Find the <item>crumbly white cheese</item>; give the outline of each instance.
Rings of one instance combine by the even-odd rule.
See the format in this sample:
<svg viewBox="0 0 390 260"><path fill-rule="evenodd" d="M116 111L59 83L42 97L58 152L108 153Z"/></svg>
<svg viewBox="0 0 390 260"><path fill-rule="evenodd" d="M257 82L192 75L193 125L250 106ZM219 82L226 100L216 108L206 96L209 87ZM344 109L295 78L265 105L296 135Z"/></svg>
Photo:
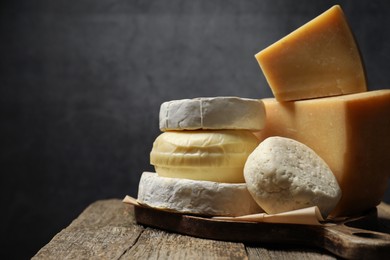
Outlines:
<svg viewBox="0 0 390 260"><path fill-rule="evenodd" d="M273 214L303 208L314 206L318 206L323 216L326 217L334 208L341 197L341 191L336 179L327 164L311 149L305 145L292 139L280 137L270 137L263 141L253 152L248 158L244 168L244 175L249 191L260 206L268 213Z"/></svg>
<svg viewBox="0 0 390 260"><path fill-rule="evenodd" d="M264 106L261 100L233 97L214 97L212 98L200 98L176 100L165 102L160 106L159 123L160 131L179 130L212 129L243 129L247 130L258 131L262 129L264 125L265 115L265 111Z"/></svg>
<svg viewBox="0 0 390 260"><path fill-rule="evenodd" d="M144 172L139 183L138 198L139 203L155 208L168 211L195 214L214 216L237 216L257 213L262 211L253 199L248 191L245 183L235 184L220 183L207 181L199 181L175 178L159 177L156 173L148 172Z"/></svg>

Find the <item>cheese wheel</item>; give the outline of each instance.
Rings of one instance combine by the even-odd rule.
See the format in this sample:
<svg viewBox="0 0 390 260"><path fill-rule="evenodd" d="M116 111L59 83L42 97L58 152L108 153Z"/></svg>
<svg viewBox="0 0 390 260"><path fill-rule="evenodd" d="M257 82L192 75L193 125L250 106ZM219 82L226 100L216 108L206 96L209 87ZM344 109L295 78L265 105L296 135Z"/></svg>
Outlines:
<svg viewBox="0 0 390 260"><path fill-rule="evenodd" d="M280 137L270 137L263 141L254 151L249 157L245 165L244 174L247 185L249 191L260 206L269 214L274 214L308 207L317 206L324 218L333 210L340 199L341 195L341 191L336 179L329 167L314 151L305 145L292 139Z"/></svg>
<svg viewBox="0 0 390 260"><path fill-rule="evenodd" d="M260 100L234 97L214 97L212 98L201 98L177 100L165 102L160 106L159 123L160 131L177 130L215 129L240 129L257 131L263 129L265 114L264 106Z"/></svg>
<svg viewBox="0 0 390 260"><path fill-rule="evenodd" d="M199 181L173 178L159 177L156 173L144 172L139 183L138 198L139 203L162 210L175 212L215 216L238 216L257 213L262 211L253 199L248 191L245 183L235 184L220 183L205 181Z"/></svg>
<svg viewBox="0 0 390 260"><path fill-rule="evenodd" d="M290 101L362 92L367 91L365 73L363 64L358 47L340 6L336 5L314 19L255 55L258 62L271 88L274 95L278 101Z"/></svg>
<svg viewBox="0 0 390 260"><path fill-rule="evenodd" d="M212 181L231 183L244 183L243 168L246 160L250 153L255 149L259 142L255 136L250 131L242 130L199 130L197 131L175 131L165 132L156 138L150 156L150 160L156 171L160 176Z"/></svg>

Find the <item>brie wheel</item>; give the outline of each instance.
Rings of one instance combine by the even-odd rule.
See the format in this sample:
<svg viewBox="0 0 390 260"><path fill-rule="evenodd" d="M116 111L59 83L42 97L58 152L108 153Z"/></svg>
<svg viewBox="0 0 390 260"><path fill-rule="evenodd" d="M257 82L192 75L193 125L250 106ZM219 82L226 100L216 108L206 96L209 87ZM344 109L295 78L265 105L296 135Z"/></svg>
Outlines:
<svg viewBox="0 0 390 260"><path fill-rule="evenodd" d="M205 181L199 181L173 178L159 177L156 173L144 172L139 183L138 198L138 203L157 209L175 212L204 215L213 216L238 216L263 212L253 199L248 191L245 183L234 184L220 183Z"/></svg>
<svg viewBox="0 0 390 260"><path fill-rule="evenodd" d="M264 125L265 115L264 105L261 100L233 97L215 97L211 98L206 98L184 99L165 102L160 106L159 123L160 131L179 130L214 129L240 129L245 130L258 131L262 129Z"/></svg>
<svg viewBox="0 0 390 260"><path fill-rule="evenodd" d="M201 130L197 131L175 131L165 132L156 138L150 156L150 161L159 176L197 180L233 183L240 183L245 182L243 175L243 168L249 155L256 147L259 141L250 131L240 130L226 130L212 131Z"/></svg>

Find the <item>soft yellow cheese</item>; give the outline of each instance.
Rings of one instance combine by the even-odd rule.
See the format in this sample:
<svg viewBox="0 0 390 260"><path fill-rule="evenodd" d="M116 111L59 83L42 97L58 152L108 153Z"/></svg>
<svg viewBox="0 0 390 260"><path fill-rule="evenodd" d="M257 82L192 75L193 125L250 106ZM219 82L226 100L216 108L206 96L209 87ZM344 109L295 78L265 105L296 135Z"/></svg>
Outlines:
<svg viewBox="0 0 390 260"><path fill-rule="evenodd" d="M278 41L260 52L255 56L271 88L274 95L278 101L288 101L355 93L366 91L366 79L362 60L358 48L351 31L340 6L334 6L327 11Z"/></svg>
<svg viewBox="0 0 390 260"><path fill-rule="evenodd" d="M263 99L266 109L266 124L264 129L257 134L261 141L271 136L280 136L294 139L305 144L314 150L328 164L335 176L342 191L342 197L332 215L349 215L361 212L377 205L381 200L385 192L390 171L390 89L341 96L291 102L278 102L274 99Z"/></svg>
<svg viewBox="0 0 390 260"><path fill-rule="evenodd" d="M168 177L231 183L241 183L245 182L243 175L243 168L247 158L251 152L255 149L258 144L258 140L250 131L244 130L200 130L198 131L171 131L163 133L155 139L150 156L150 160L156 171L159 176Z"/></svg>

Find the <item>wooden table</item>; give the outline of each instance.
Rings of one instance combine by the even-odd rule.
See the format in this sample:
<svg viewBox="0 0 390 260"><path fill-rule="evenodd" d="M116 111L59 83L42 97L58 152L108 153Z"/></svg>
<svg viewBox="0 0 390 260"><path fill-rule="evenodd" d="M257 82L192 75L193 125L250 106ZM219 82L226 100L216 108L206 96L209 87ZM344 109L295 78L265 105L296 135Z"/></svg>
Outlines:
<svg viewBox="0 0 390 260"><path fill-rule="evenodd" d="M98 201L92 204L75 220L65 229L59 233L32 258L36 259L143 259L287 259L336 259L336 257L325 251L315 248L307 248L292 246L252 245L222 241L203 239L171 233L139 225L135 222L133 206L123 203L118 199ZM390 233L390 205L382 203L378 207L378 216L387 233Z"/></svg>

